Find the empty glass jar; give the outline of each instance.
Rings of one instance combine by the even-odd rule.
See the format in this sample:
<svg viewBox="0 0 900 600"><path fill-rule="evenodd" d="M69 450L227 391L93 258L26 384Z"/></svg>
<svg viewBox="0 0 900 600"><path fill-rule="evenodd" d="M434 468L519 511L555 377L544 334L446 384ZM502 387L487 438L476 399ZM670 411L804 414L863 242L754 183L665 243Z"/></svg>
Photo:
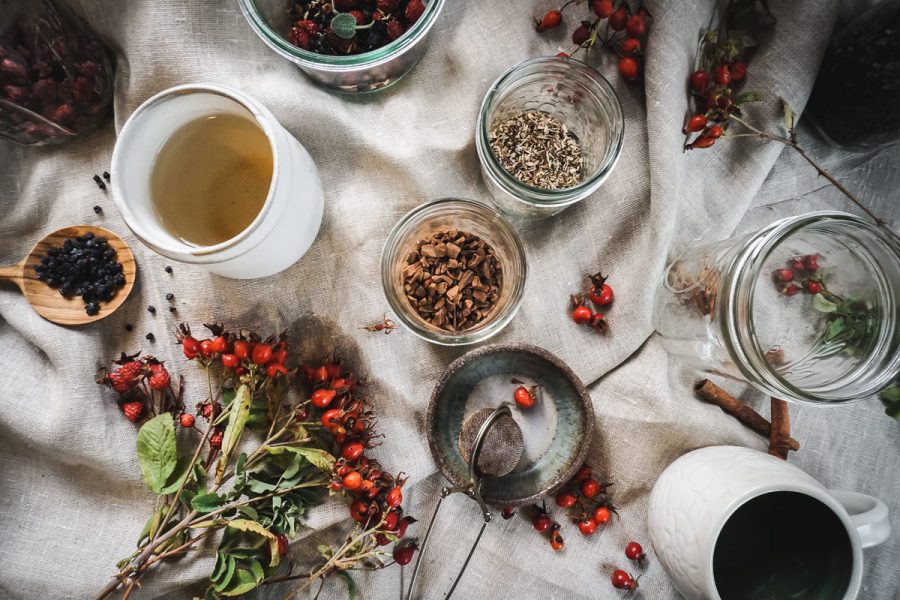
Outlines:
<svg viewBox="0 0 900 600"><path fill-rule="evenodd" d="M74 14L64 2L53 0L0 0L0 137L24 145L55 144L93 131L110 112L113 88L113 66L111 53L85 21Z"/></svg>
<svg viewBox="0 0 900 600"><path fill-rule="evenodd" d="M891 383L900 374L900 321L897 316L900 299L900 243L884 230L860 218L840 212L818 212L784 219L748 236L692 248L668 266L655 298L654 324L666 348L675 357L698 368L746 380L766 394L788 400L837 403L870 397Z"/></svg>
<svg viewBox="0 0 900 600"><path fill-rule="evenodd" d="M602 185L618 160L624 140L624 119L620 102L609 82L595 69L575 59L554 56L530 59L514 66L494 82L484 98L476 126L476 146L481 166L482 176L498 209L514 216L537 218L552 216L593 193ZM584 178L578 185L562 189L541 189L521 182L503 168L491 149L489 143L490 131L496 122L505 120L525 111L541 111L559 119L578 139L582 152Z"/></svg>

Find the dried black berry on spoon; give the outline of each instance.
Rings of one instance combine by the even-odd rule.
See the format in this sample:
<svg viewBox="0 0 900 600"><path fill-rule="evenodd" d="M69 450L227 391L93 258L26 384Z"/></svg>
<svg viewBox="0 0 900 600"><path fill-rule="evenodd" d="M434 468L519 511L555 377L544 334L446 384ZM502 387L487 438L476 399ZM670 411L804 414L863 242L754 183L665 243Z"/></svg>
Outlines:
<svg viewBox="0 0 900 600"><path fill-rule="evenodd" d="M95 236L91 231L81 236L64 240L62 246L51 247L34 268L37 279L56 289L65 297L79 296L84 300L86 313L91 316L98 314L100 310L100 303L110 301L118 289L126 283L122 265L118 262L116 252L109 244L106 238Z"/></svg>

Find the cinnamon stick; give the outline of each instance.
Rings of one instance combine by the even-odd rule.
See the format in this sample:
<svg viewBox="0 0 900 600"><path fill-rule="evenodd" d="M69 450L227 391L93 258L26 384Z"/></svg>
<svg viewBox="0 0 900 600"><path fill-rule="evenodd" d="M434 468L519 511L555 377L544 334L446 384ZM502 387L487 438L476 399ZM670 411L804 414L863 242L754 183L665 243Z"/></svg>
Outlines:
<svg viewBox="0 0 900 600"><path fill-rule="evenodd" d="M733 416L744 425L766 438L771 438L772 424L757 412L734 397L708 379L704 379L697 383L694 388L695 392L704 400L717 406L726 413ZM790 450L798 451L800 444L788 434L784 438L784 442Z"/></svg>
<svg viewBox="0 0 900 600"><path fill-rule="evenodd" d="M771 401L771 421L770 444L768 453L787 461L788 452L790 448L788 441L790 438L790 420L787 402L772 396Z"/></svg>

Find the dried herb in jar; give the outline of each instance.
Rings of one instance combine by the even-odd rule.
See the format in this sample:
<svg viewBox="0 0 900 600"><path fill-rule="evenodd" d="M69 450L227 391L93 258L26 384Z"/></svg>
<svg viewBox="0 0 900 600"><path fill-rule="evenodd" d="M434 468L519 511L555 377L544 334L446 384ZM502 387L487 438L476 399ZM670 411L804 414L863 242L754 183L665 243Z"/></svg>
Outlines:
<svg viewBox="0 0 900 600"><path fill-rule="evenodd" d="M491 149L504 169L519 181L537 188L553 190L569 188L579 184L584 178L582 150L579 140L559 119L541 111L525 111L505 120L494 123L490 129L488 141Z"/></svg>
<svg viewBox="0 0 900 600"><path fill-rule="evenodd" d="M441 329L453 332L471 329L487 318L499 300L502 284L502 266L493 248L478 236L459 230L437 231L430 238L419 241L407 257L407 265L402 274L405 294L413 309L427 322Z"/></svg>

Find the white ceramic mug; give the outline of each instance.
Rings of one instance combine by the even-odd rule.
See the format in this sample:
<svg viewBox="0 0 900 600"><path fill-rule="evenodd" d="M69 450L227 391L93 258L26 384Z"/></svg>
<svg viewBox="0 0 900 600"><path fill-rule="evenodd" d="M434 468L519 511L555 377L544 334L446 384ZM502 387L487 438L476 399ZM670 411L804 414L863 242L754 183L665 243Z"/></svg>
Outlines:
<svg viewBox="0 0 900 600"><path fill-rule="evenodd" d="M216 85L190 84L168 89L148 99L128 119L119 135L112 158L111 183L114 199L127 225L142 242L158 253L177 261L199 265L214 273L233 278L247 279L272 275L290 266L305 254L316 238L324 210L324 195L318 171L308 152L277 120L265 106L240 91ZM214 114L232 114L254 121L270 140L273 156L273 175L267 199L253 222L237 236L213 246L192 246L175 237L162 227L153 208L150 192L150 178L157 154L170 136L187 123Z"/></svg>
<svg viewBox="0 0 900 600"><path fill-rule="evenodd" d="M888 538L891 531L886 504L875 498L855 492L827 490L820 483L794 465L758 451L740 447L718 446L695 450L674 461L660 476L649 497L648 526L653 549L678 590L689 599L778 598L854 599L859 591L862 575L862 549L879 544ZM759 549L764 547L771 552L767 557Z"/></svg>

